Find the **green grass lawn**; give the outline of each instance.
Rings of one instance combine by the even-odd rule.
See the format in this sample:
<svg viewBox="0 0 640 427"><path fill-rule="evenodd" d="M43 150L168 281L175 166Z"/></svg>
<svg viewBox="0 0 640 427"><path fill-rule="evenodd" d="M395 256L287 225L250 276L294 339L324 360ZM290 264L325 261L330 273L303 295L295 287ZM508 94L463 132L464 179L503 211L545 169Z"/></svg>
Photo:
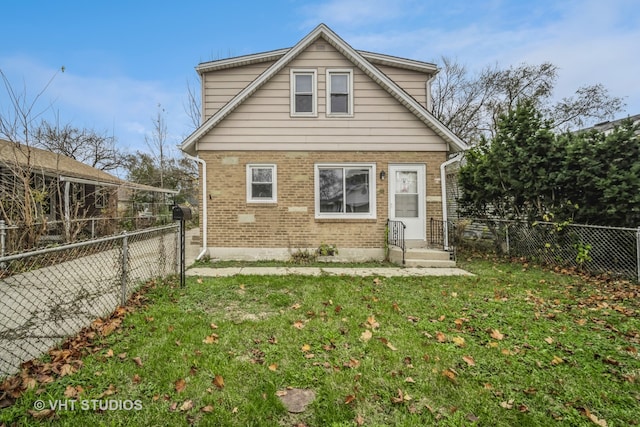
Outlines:
<svg viewBox="0 0 640 427"><path fill-rule="evenodd" d="M638 285L568 276L518 264L477 259L458 262L476 277L364 278L351 277L245 276L218 279L188 278L185 289L168 282L149 286L142 305L122 316L122 323L98 322L89 334L90 352L56 375L42 375L31 382L21 376L28 389L11 406L0 410L0 425L110 425L315 426L463 426L636 425L640 419L640 302ZM303 413L287 412L279 397L293 387L312 390L316 396ZM68 407L49 410L57 402L65 402ZM37 411L37 401L45 402L45 410ZM116 405L100 411L100 405Z"/></svg>

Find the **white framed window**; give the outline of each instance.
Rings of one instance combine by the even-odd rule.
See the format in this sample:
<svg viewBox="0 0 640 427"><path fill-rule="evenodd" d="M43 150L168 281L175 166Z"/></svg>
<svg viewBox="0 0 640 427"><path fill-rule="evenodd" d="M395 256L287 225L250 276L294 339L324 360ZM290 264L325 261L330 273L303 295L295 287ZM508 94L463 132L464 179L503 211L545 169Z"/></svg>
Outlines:
<svg viewBox="0 0 640 427"><path fill-rule="evenodd" d="M291 116L315 117L317 114L317 74L316 70L307 70L309 69L300 70L292 69L290 78L291 82Z"/></svg>
<svg viewBox="0 0 640 427"><path fill-rule="evenodd" d="M352 70L346 69L328 69L326 78L327 84L327 116L345 116L349 117L353 116L353 74Z"/></svg>
<svg viewBox="0 0 640 427"><path fill-rule="evenodd" d="M315 164L315 218L368 219L376 219L376 195L375 164L369 163L355 163L351 164Z"/></svg>
<svg viewBox="0 0 640 427"><path fill-rule="evenodd" d="M95 207L98 208L106 208L107 206L107 193L105 188L101 186L95 186L94 196L95 202Z"/></svg>
<svg viewBox="0 0 640 427"><path fill-rule="evenodd" d="M247 202L252 203L277 203L277 166L274 164L248 164L246 168L247 196Z"/></svg>

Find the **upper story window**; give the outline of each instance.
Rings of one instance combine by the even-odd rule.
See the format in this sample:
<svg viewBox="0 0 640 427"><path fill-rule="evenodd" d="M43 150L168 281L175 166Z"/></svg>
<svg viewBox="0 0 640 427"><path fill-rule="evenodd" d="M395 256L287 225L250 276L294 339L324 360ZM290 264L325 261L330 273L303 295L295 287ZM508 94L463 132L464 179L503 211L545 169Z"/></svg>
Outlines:
<svg viewBox="0 0 640 427"><path fill-rule="evenodd" d="M327 115L334 116L353 116L353 74L351 70L327 70Z"/></svg>
<svg viewBox="0 0 640 427"><path fill-rule="evenodd" d="M291 70L291 115L296 116L316 116L316 97L316 83L317 79L315 70Z"/></svg>
<svg viewBox="0 0 640 427"><path fill-rule="evenodd" d="M277 170L275 164L267 164L263 165L253 164L249 164L247 167L247 202L260 203L273 203L277 202Z"/></svg>

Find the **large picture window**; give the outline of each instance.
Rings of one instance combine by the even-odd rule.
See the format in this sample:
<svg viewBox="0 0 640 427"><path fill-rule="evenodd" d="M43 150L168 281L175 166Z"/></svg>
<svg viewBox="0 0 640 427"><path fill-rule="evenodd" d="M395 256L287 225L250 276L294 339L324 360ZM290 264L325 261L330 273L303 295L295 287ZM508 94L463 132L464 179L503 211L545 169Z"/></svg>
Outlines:
<svg viewBox="0 0 640 427"><path fill-rule="evenodd" d="M316 116L316 70L292 70L291 75L291 116Z"/></svg>
<svg viewBox="0 0 640 427"><path fill-rule="evenodd" d="M316 206L316 218L376 218L375 201L375 165L368 164L328 165L320 164L315 168Z"/></svg>
<svg viewBox="0 0 640 427"><path fill-rule="evenodd" d="M277 200L277 172L276 165L271 164L267 165L248 164L247 167L247 202L266 203L275 203Z"/></svg>

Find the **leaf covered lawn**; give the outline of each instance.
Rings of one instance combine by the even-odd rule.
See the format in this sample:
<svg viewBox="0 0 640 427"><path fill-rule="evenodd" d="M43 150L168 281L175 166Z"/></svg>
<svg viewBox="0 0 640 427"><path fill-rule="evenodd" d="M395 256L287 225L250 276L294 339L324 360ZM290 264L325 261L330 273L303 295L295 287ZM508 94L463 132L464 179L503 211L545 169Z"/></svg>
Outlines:
<svg viewBox="0 0 640 427"><path fill-rule="evenodd" d="M0 411L0 424L117 425L340 426L490 425L497 426L598 425L602 426L637 425L640 402L640 307L638 286L626 282L595 280L490 260L466 260L460 264L477 275L473 277L378 278L285 276L281 277L240 276L220 279L191 278L182 289L171 283L150 285L143 303L123 311L115 324L109 318L95 324L80 358L67 360L57 352L2 385L10 405ZM66 400L134 400L139 406L130 410L34 409L35 401ZM316 397L302 413L288 413L280 399L293 389L312 390ZM67 372L53 372L68 364Z"/></svg>

